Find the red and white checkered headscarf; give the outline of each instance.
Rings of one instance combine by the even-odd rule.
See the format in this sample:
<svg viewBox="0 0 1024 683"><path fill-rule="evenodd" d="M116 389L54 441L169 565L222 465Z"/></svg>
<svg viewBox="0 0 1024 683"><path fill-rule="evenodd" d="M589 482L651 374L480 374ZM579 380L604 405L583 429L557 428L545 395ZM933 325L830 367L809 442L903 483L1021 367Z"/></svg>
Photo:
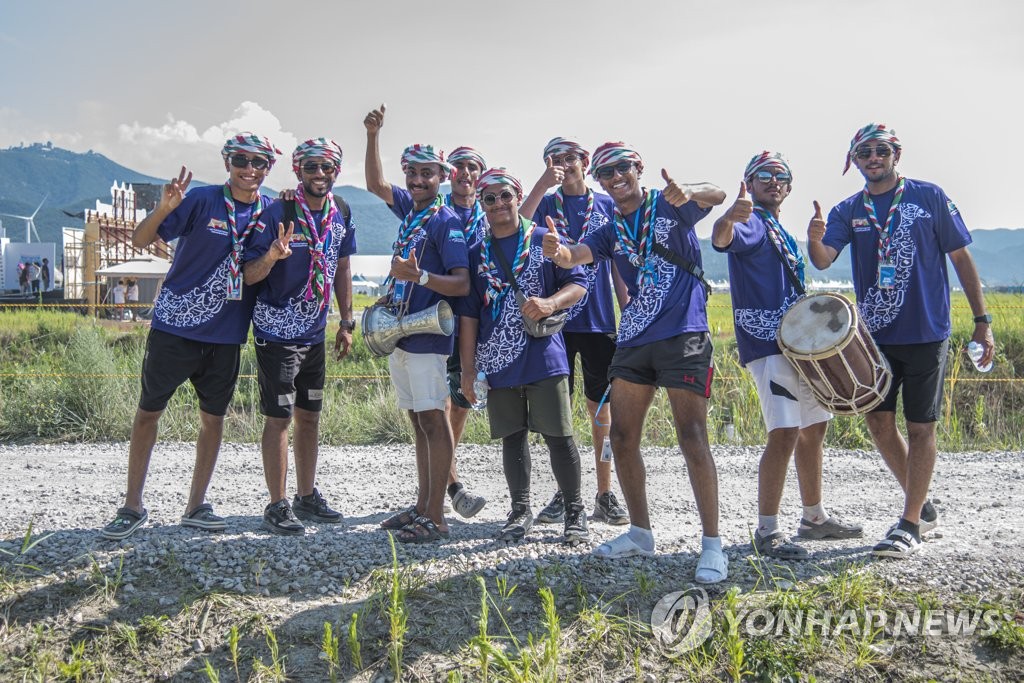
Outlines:
<svg viewBox="0 0 1024 683"><path fill-rule="evenodd" d="M417 163L418 164L434 163L441 166L442 174L447 176L452 172L452 166L445 159L443 151L434 149L433 145L415 144L406 148L403 152L401 158L401 164L404 171L409 164Z"/></svg>
<svg viewBox="0 0 1024 683"><path fill-rule="evenodd" d="M343 152L339 145L334 140L323 138L308 139L297 146L292 155L292 165L294 173L301 179L301 165L304 160L310 158L323 158L334 163L340 172L342 162Z"/></svg>
<svg viewBox="0 0 1024 683"><path fill-rule="evenodd" d="M618 142L607 142L598 147L594 154L591 166L591 175L596 179L598 170L604 167L614 165L622 161L632 162L637 168L638 172L643 172L643 162L640 154L622 142Z"/></svg>
<svg viewBox="0 0 1024 683"><path fill-rule="evenodd" d="M458 161L472 161L479 165L481 171L487 170L487 166L486 162L480 153L471 147L465 146L460 146L453 150L448 156L447 160L449 164L453 164Z"/></svg>
<svg viewBox="0 0 1024 683"><path fill-rule="evenodd" d="M788 163L781 153L775 153L765 150L754 156L748 164L744 172L744 179L748 181L752 178L754 174L761 170L774 167L783 170L792 177L792 173Z"/></svg>
<svg viewBox="0 0 1024 683"><path fill-rule="evenodd" d="M562 155L568 153L574 153L580 157L583 171L585 173L590 163L590 153L577 142L573 140L561 137L555 137L548 142L544 149L543 155L545 160L550 156L557 155Z"/></svg>
<svg viewBox="0 0 1024 683"><path fill-rule="evenodd" d="M267 139L250 132L242 132L228 139L222 149L222 157L226 165L231 155L239 152L259 154L268 157L269 167L273 166L276 160L276 156L283 153L278 149Z"/></svg>
<svg viewBox="0 0 1024 683"><path fill-rule="evenodd" d="M503 167L489 169L480 175L477 181L476 186L478 193L490 185L507 185L513 188L520 197L523 195L523 189L519 180L513 176Z"/></svg>
<svg viewBox="0 0 1024 683"><path fill-rule="evenodd" d="M852 163L855 150L861 144L867 141L874 140L878 140L890 144L896 151L901 149L900 142L893 129L887 128L886 124L876 123L870 123L857 131L851 141L847 155L843 173L845 175Z"/></svg>

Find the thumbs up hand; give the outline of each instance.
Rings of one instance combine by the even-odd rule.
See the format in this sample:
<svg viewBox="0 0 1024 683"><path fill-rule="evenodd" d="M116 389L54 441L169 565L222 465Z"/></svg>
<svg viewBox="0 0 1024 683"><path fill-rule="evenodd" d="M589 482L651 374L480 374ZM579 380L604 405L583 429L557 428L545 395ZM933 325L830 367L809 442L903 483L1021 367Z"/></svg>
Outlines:
<svg viewBox="0 0 1024 683"><path fill-rule="evenodd" d="M753 204L751 200L747 195L745 182L741 182L738 195L732 206L728 210L725 217L733 223L746 223L752 214Z"/></svg>
<svg viewBox="0 0 1024 683"><path fill-rule="evenodd" d="M679 184L670 177L666 169L662 168L661 172L663 178L666 183L666 187L662 194L665 200L675 207L679 207L690 201L692 194L688 186Z"/></svg>
<svg viewBox="0 0 1024 683"><path fill-rule="evenodd" d="M808 228L808 242L821 242L825 234L826 224L823 219L819 202L813 200L814 214L811 219Z"/></svg>
<svg viewBox="0 0 1024 683"><path fill-rule="evenodd" d="M386 108L386 104L382 103L378 109L375 109L368 113L364 119L364 124L369 134L377 133L382 128L384 121L384 116Z"/></svg>
<svg viewBox="0 0 1024 683"><path fill-rule="evenodd" d="M560 166L556 166L553 162L553 157L550 155L545 158L546 168L538 184L542 185L546 189L558 186L564 181L564 168Z"/></svg>
<svg viewBox="0 0 1024 683"><path fill-rule="evenodd" d="M543 237L542 245L543 251L543 255L557 265L560 259L561 246L561 240L551 217L547 215L546 219L548 230Z"/></svg>

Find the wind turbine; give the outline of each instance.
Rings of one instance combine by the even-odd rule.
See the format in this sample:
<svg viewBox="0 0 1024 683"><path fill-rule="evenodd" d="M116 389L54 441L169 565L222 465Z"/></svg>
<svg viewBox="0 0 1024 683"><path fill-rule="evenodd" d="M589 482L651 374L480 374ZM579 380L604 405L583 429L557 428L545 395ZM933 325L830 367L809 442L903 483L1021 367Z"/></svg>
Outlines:
<svg viewBox="0 0 1024 683"><path fill-rule="evenodd" d="M48 197L48 193L40 203L36 210L29 216L24 216L9 214L0 214L13 218L21 219L26 221L26 243L31 243L31 235L34 234L37 242L41 241L35 226L34 219L38 212Z"/></svg>

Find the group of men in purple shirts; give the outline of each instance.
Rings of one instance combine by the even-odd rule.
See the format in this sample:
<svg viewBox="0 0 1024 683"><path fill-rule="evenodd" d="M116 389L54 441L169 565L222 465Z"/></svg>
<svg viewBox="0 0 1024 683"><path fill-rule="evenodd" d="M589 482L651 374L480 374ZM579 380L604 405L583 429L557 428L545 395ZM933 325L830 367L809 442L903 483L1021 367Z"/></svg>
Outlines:
<svg viewBox="0 0 1024 683"><path fill-rule="evenodd" d="M590 538L570 409L576 355L580 356L597 476L593 519L630 528L592 551L603 559L656 554L640 447L644 421L658 387L665 387L699 515L703 534L694 579L704 584L726 580L729 568L718 531L718 481L705 424L714 370L706 310L708 294L695 227L727 195L711 183L680 184L661 168L659 187L644 187L642 155L622 142L607 142L591 153L576 140L554 137L542 151L546 169L528 196L518 178L467 146L445 155L430 145L411 145L403 153L404 188L385 181L378 147L386 109L383 104L366 117L366 186L401 218L385 300L408 315L447 301L457 314L456 334L414 334L400 340L388 363L400 410L407 411L415 434L418 500L380 522L403 543L431 543L450 537L444 500L463 517L474 517L487 503L458 480L455 453L471 406L484 398L492 437L499 440L511 507L498 539L521 540L536 522L563 523L565 542L576 545ZM176 258L157 303L142 372L142 396L133 426L125 504L101 534L110 539L125 539L146 521L142 490L160 416L174 390L188 378L199 396L201 423L191 494L182 525L215 531L226 525L205 500L250 320L254 328L264 426L262 450L270 502L264 512L263 526L276 533L303 534L303 520L328 524L342 519L315 487L318 430L325 372L325 333L332 289L342 314L334 346L339 359L349 352L354 326L348 258L357 247L350 213L330 192L343 160L338 144L323 138L305 141L292 155L299 186L275 203L258 192L278 153L267 140L245 133L228 140L223 151L228 183L190 191L186 168L166 187L160 205L136 228L135 245L177 239ZM827 268L849 243L859 310L894 373L888 397L866 417L870 433L906 496L901 517L872 550L879 557L907 557L938 520L927 494L935 461L935 432L950 334L947 253L976 317L973 338L984 346L983 364L993 356L994 342L978 275L966 246L972 241L957 208L936 185L903 178L896 169L902 149L893 130L871 123L855 134L846 157L867 180L864 190L836 206L825 221L817 204L808 227L808 253L816 268ZM768 435L758 474L758 525L752 541L759 554L797 560L808 552L779 528L778 515L789 460L794 453L803 509L797 535L812 539L859 537L863 528L827 513L822 494L822 445L830 416L780 353L775 337L781 315L804 294L804 259L795 240L780 222L780 207L792 188L793 174L783 155L765 150L747 164L737 199L713 225L712 246L728 254L738 351L756 386ZM530 431L543 436L559 490L535 517L531 503ZM290 505L286 493L288 429L293 420L297 492ZM896 400L902 391L908 438L895 427ZM612 492L610 450L628 513ZM605 193L595 192L585 184L588 171ZM487 396L478 396L478 374L486 379ZM451 181L450 195L438 193L444 181ZM551 326L561 311L565 327Z"/></svg>

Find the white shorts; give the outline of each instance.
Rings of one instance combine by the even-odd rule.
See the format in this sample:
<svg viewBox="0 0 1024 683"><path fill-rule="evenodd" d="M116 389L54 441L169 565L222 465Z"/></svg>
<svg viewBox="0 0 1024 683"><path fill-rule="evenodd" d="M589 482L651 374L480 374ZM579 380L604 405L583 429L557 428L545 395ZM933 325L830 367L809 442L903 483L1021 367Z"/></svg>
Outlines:
<svg viewBox="0 0 1024 683"><path fill-rule="evenodd" d="M397 349L389 355L390 375L398 397L398 409L420 412L431 410L445 410L449 393L447 378L447 355L439 354L423 354L409 353L401 349Z"/></svg>
<svg viewBox="0 0 1024 683"><path fill-rule="evenodd" d="M832 419L832 414L823 408L814 397L808 385L784 356L777 354L755 360L746 365L755 383L766 429L770 431L781 428L804 428Z"/></svg>

